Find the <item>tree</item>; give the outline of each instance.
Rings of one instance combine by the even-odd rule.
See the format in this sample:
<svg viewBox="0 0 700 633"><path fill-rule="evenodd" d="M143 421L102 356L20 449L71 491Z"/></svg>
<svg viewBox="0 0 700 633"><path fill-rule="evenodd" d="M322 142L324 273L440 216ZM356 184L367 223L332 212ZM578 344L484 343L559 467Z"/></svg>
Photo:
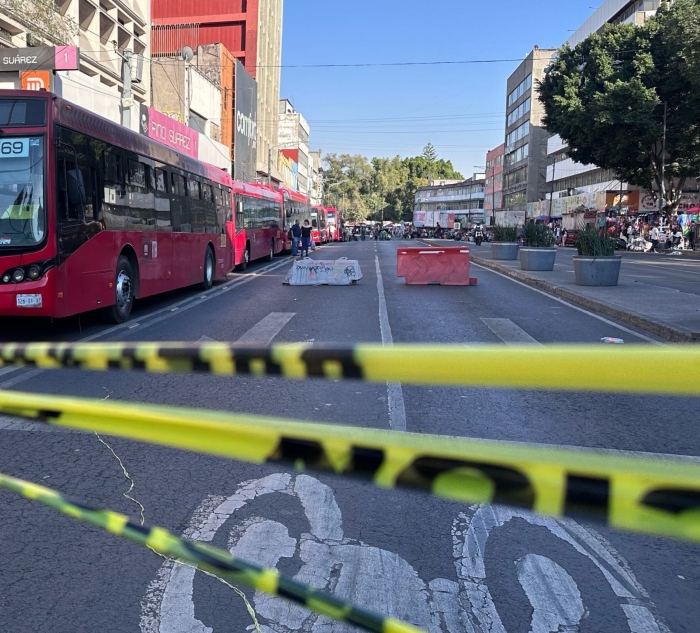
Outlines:
<svg viewBox="0 0 700 633"><path fill-rule="evenodd" d="M0 0L0 11L9 15L20 23L27 29L27 33L37 40L60 44L69 44L78 33L78 25L73 19L60 13L57 9L54 0Z"/></svg>
<svg viewBox="0 0 700 633"><path fill-rule="evenodd" d="M545 109L544 124L549 131L557 134L567 143L569 156L578 162L613 170L621 180L648 189L659 199L666 200L664 211L668 214L677 211L686 178L700 174L700 96L693 83L700 81L685 58L686 54L700 66L700 9L696 0L678 0L671 9L665 0L655 17L639 27L627 24L608 25L602 33L592 35L572 49L566 45L559 51L546 78L538 84L539 98ZM677 35L681 23L688 34L695 33L689 44ZM664 148L664 118L666 118L665 153Z"/></svg>
<svg viewBox="0 0 700 633"><path fill-rule="evenodd" d="M324 181L325 183L324 204L340 206L345 218L352 222L363 221L369 218L376 221L383 219L395 222L402 220L411 221L417 187L427 185L430 177L441 179L463 179L462 175L455 171L451 162L441 159L429 160L423 156L404 158L397 156L390 158L373 158L370 163L364 156L344 154L330 154L325 157Z"/></svg>
<svg viewBox="0 0 700 633"><path fill-rule="evenodd" d="M430 162L436 161L438 157L435 149L431 142L428 142L424 148L421 156Z"/></svg>

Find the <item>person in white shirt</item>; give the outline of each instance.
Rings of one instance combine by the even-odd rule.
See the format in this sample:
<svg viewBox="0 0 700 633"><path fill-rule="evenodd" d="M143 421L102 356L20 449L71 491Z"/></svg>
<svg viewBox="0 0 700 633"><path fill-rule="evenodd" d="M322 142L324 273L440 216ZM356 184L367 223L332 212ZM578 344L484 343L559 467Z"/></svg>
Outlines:
<svg viewBox="0 0 700 633"><path fill-rule="evenodd" d="M650 232L650 240L652 243L652 252L656 252L656 250L659 244L659 231L658 226L654 225Z"/></svg>

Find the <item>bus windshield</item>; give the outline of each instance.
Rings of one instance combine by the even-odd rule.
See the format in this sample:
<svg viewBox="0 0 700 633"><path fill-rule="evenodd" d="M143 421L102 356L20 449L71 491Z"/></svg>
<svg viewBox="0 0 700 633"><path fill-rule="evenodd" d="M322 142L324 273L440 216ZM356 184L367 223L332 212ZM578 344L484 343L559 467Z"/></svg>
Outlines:
<svg viewBox="0 0 700 633"><path fill-rule="evenodd" d="M39 136L0 137L0 247L31 246L38 244L44 239L46 228L46 208L44 198L44 138Z"/></svg>

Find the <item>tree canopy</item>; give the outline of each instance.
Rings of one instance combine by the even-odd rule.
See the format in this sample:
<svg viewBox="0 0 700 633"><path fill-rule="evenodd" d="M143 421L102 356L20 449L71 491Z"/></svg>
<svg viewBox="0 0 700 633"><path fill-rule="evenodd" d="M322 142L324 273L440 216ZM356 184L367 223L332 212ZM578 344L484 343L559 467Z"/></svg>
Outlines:
<svg viewBox="0 0 700 633"><path fill-rule="evenodd" d="M362 156L345 154L329 154L325 156L324 183L324 204L337 206L342 209L346 218L351 221L362 221L368 219L378 220L382 219L397 222L401 220L411 221L416 191L419 186L428 185L429 178L462 180L463 176L454 170L451 161L436 158L431 161L423 155L415 157L372 158L371 161Z"/></svg>
<svg viewBox="0 0 700 633"><path fill-rule="evenodd" d="M544 107L544 124L550 132L557 134L567 143L569 156L578 162L613 170L621 180L647 189L666 201L665 210L669 214L677 209L686 179L700 174L700 27L700 2L696 0L677 0L671 8L664 0L656 16L638 27L628 24L608 25L601 34L593 34L572 49L567 45L560 49L545 79L539 83L539 98ZM665 153L664 148L664 118L666 118Z"/></svg>
<svg viewBox="0 0 700 633"><path fill-rule="evenodd" d="M428 142L424 148L421 156L431 162L436 161L438 157L437 153L434 147L431 142Z"/></svg>

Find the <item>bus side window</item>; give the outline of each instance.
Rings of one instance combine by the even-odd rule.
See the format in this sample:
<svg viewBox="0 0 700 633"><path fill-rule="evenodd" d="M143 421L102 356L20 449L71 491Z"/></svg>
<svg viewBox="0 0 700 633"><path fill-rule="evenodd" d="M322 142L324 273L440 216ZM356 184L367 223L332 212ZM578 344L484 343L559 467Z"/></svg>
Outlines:
<svg viewBox="0 0 700 633"><path fill-rule="evenodd" d="M61 158L58 162L58 172L57 177L59 217L61 221L74 220L84 221L85 215L85 206L87 202L85 184L82 170L78 169L76 164L73 160Z"/></svg>
<svg viewBox="0 0 700 633"><path fill-rule="evenodd" d="M155 191L163 193L167 193L166 182L167 184L166 173L161 169L154 169L155 179Z"/></svg>

